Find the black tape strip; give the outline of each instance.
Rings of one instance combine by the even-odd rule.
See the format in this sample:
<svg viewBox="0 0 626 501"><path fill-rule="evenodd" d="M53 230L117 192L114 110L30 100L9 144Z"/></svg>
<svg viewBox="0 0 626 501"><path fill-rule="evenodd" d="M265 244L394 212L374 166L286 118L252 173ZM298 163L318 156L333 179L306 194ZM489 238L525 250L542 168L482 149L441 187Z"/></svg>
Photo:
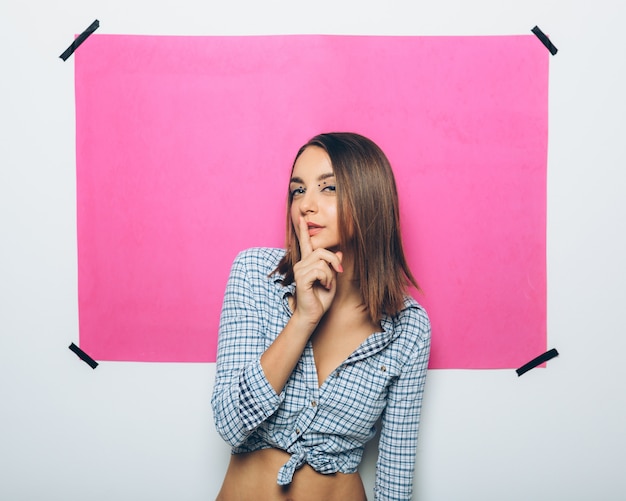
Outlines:
<svg viewBox="0 0 626 501"><path fill-rule="evenodd" d="M72 351L81 359L94 369L98 366L98 363L93 359L77 346L73 343L68 348Z"/></svg>
<svg viewBox="0 0 626 501"><path fill-rule="evenodd" d="M531 30L546 47L552 55L556 55L558 50L552 43L548 37L536 26Z"/></svg>
<svg viewBox="0 0 626 501"><path fill-rule="evenodd" d="M65 62L73 53L99 26L99 21L96 19L86 30L77 37L74 41L59 57Z"/></svg>
<svg viewBox="0 0 626 501"><path fill-rule="evenodd" d="M515 370L519 376L520 376L532 369L545 362L559 355L558 351L556 349L552 349L537 357L521 367Z"/></svg>

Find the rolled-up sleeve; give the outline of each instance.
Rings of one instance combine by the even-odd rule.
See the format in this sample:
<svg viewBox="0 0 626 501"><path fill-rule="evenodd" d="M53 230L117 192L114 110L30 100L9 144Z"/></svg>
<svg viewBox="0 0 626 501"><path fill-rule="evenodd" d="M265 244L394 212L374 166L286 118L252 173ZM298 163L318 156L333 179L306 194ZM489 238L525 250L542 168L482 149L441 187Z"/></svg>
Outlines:
<svg viewBox="0 0 626 501"><path fill-rule="evenodd" d="M252 271L256 256L244 251L238 255L232 266L225 293L220 321L216 370L216 377L211 401L216 428L224 440L234 447L240 446L256 428L275 412L284 398L284 394L277 394L267 380L260 363L260 358L266 347L263 326L262 305L258 304L259 298L255 297L255 278Z"/></svg>

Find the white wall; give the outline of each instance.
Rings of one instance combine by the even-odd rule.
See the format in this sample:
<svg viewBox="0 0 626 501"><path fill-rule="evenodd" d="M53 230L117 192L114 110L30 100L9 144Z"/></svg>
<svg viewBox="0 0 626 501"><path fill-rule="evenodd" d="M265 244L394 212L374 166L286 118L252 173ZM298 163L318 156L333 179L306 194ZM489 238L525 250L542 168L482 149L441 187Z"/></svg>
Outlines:
<svg viewBox="0 0 626 501"><path fill-rule="evenodd" d="M283 0L175 1L0 0L0 375L0 500L212 500L225 470L228 453L213 428L209 405L214 366L209 364L102 363L94 372L66 348L72 342L78 343L77 323L73 60L63 63L58 57L72 39L96 18L102 23L98 33L133 34L284 34L291 33L444 35L525 34L537 23L560 49L550 66L550 125L548 183L548 344L562 354L544 369L536 369L519 378L514 371L429 371L421 431L415 499L423 501L611 500L626 499L623 452L626 448L626 363L626 320L622 310L626 301L626 111L625 2L621 0L561 0L395 1L323 0L303 2ZM371 449L363 468L366 484L373 485L373 455Z"/></svg>

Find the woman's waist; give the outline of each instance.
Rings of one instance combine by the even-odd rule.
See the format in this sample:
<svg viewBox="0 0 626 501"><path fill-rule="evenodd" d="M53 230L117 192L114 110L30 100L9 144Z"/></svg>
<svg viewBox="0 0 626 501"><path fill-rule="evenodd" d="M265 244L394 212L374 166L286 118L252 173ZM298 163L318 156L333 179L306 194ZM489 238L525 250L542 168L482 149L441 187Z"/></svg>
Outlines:
<svg viewBox="0 0 626 501"><path fill-rule="evenodd" d="M282 450L273 448L266 448L250 452L232 455L222 491L218 501L228 501L235 499L249 499L273 501L283 501L289 499L296 501L317 501L321 499L328 501L366 501L362 482L358 472L344 473L338 471L331 473L320 473L306 461L297 467L289 484L280 487L277 481L280 470L298 454L291 454Z"/></svg>

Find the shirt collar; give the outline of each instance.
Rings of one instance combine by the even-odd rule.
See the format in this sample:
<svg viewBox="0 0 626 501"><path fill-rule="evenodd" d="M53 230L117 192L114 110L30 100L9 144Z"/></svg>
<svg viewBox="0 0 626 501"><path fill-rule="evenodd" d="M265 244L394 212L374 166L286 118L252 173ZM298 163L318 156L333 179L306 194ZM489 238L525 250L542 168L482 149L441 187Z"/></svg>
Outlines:
<svg viewBox="0 0 626 501"><path fill-rule="evenodd" d="M278 273L274 273L271 278L277 289L280 293L281 297L283 298L288 295L295 295L295 282L284 286L282 282L286 276Z"/></svg>
<svg viewBox="0 0 626 501"><path fill-rule="evenodd" d="M393 317L388 315L384 314L381 320L382 331L374 335L376 336L382 344L387 344L397 337L401 333L395 329L395 326L397 315ZM295 296L295 282L284 286L282 282L284 279L285 275L276 273L272 275L272 279L283 300L290 295ZM418 306L418 304L414 298L409 295L405 296L402 311L409 308Z"/></svg>

